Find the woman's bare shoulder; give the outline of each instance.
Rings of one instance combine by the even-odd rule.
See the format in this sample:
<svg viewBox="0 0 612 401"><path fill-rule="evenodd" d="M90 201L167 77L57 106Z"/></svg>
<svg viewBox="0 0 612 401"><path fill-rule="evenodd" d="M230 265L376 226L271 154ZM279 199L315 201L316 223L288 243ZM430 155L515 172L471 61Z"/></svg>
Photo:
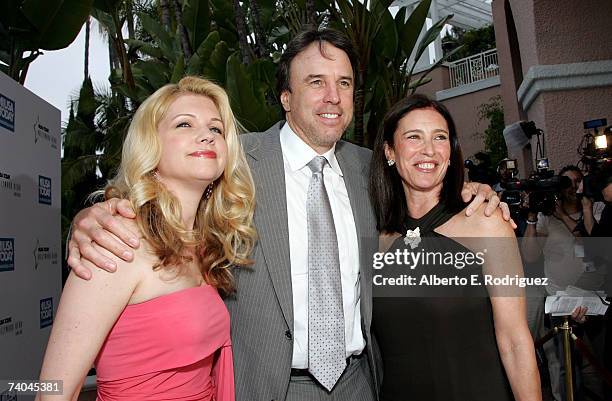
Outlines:
<svg viewBox="0 0 612 401"><path fill-rule="evenodd" d="M504 220L501 209L497 208L491 216L486 216L485 211L487 204L485 203L480 206L471 216L465 216L465 209L456 215L456 224L454 228L458 235L464 237L514 237L514 232L510 223Z"/></svg>

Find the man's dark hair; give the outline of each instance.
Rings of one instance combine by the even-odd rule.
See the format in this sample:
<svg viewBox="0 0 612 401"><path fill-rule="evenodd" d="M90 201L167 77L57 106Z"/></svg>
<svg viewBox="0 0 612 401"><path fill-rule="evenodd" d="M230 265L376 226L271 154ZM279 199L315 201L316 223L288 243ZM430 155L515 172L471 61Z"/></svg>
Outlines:
<svg viewBox="0 0 612 401"><path fill-rule="evenodd" d="M571 171L580 174L581 178L584 174L583 173L577 166L573 165L565 165L560 171L558 175L561 176L565 173L569 171Z"/></svg>
<svg viewBox="0 0 612 401"><path fill-rule="evenodd" d="M299 32L287 45L287 47L280 59L277 72L277 95L279 96L285 91L291 91L290 84L290 64L295 57L313 43L317 42L321 53L324 57L328 57L324 51L323 44L326 42L345 52L349 58L353 71L354 81L357 77L358 60L356 53L350 40L343 34L338 31L331 29L324 29L320 30L314 29Z"/></svg>
<svg viewBox="0 0 612 401"><path fill-rule="evenodd" d="M461 197L461 193L464 182L464 169L462 153L458 138L455 124L448 110L442 103L419 94L415 94L401 100L393 106L387 113L375 141L370 168L369 187L371 203L374 208L378 231L389 233L406 231L404 226L409 215L401 178L396 168L388 166L383 144L387 143L391 148L394 144L394 134L401 119L411 111L421 109L434 109L444 118L448 126L451 152L450 153L450 164L443 180L443 185L440 195L440 202L444 203L448 210L456 213L466 206Z"/></svg>

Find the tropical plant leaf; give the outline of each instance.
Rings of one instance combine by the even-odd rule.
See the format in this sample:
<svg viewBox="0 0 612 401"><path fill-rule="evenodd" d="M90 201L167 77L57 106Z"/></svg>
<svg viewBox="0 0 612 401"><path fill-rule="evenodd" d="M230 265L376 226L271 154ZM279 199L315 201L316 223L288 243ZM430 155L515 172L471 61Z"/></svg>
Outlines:
<svg viewBox="0 0 612 401"><path fill-rule="evenodd" d="M183 22L188 32L192 49L197 49L200 45L207 37L209 33L211 20L210 12L210 8L208 0L185 0L183 7Z"/></svg>
<svg viewBox="0 0 612 401"><path fill-rule="evenodd" d="M94 0L93 3L93 7L97 9L106 13L110 13L117 9L124 0Z"/></svg>
<svg viewBox="0 0 612 401"><path fill-rule="evenodd" d="M394 59L398 46L398 35L395 23L391 14L387 9L386 11L381 12L382 18L381 17L380 27L377 34L374 39L373 49L376 49L377 53L389 59Z"/></svg>
<svg viewBox="0 0 612 401"><path fill-rule="evenodd" d="M24 0L21 10L25 16L36 29L36 40L39 48L46 50L56 50L66 47L75 40L85 21L89 17L93 4L93 0Z"/></svg>
<svg viewBox="0 0 612 401"><path fill-rule="evenodd" d="M139 61L133 65L133 70L135 77L139 82L143 79L150 84L149 90L154 91L169 82L170 78L170 68L167 64L157 60L147 60L145 61Z"/></svg>
<svg viewBox="0 0 612 401"><path fill-rule="evenodd" d="M396 22L401 24L398 30L399 40L399 44L403 52L404 57L409 57L414 49L426 20L431 4L431 0L422 0L419 4L413 11L407 21L399 21L396 15Z"/></svg>
<svg viewBox="0 0 612 401"><path fill-rule="evenodd" d="M169 61L176 62L177 53L175 50L175 41L172 35L164 29L163 25L146 14L142 13L137 13L138 17L143 28L149 35L158 40L158 44L165 58Z"/></svg>
<svg viewBox="0 0 612 401"><path fill-rule="evenodd" d="M209 61L204 67L202 71L203 76L225 87L226 82L228 59L232 53L226 42L221 41L216 44Z"/></svg>
<svg viewBox="0 0 612 401"><path fill-rule="evenodd" d="M442 29L453 16L451 13L440 20L432 24L431 28L427 30L427 31L419 43L415 57L415 64L420 58L424 52L427 47L439 36Z"/></svg>
<svg viewBox="0 0 612 401"><path fill-rule="evenodd" d="M18 27L17 20L21 14L19 10L23 0L4 0L0 5L0 25L2 25L4 33L8 35L8 27Z"/></svg>
<svg viewBox="0 0 612 401"><path fill-rule="evenodd" d="M36 29L29 21L20 10L23 0L5 0L0 3L0 49L10 52L11 46L11 41L15 40L18 47L25 50L34 50L38 49L38 43L36 43Z"/></svg>
<svg viewBox="0 0 612 401"><path fill-rule="evenodd" d="M134 39L126 39L125 42L130 48L130 52L134 51L138 51L144 54L153 58L162 58L163 54L160 48L157 47L150 43L148 43L142 40Z"/></svg>
<svg viewBox="0 0 612 401"><path fill-rule="evenodd" d="M269 43L273 43L279 41L279 40L286 41L290 34L290 31L288 27L283 25L284 26L280 26L273 28L269 36L268 37L268 41Z"/></svg>
<svg viewBox="0 0 612 401"><path fill-rule="evenodd" d="M84 155L77 158L63 161L61 166L62 174L62 188L67 190L76 186L76 184L83 180L84 172L94 172L97 164L98 156L94 154L95 155Z"/></svg>
<svg viewBox="0 0 612 401"><path fill-rule="evenodd" d="M90 78L86 78L83 83L79 93L79 97L77 110L77 114L76 114L78 118L85 118L90 119L95 113L97 108L97 104L94 91L92 82Z"/></svg>
<svg viewBox="0 0 612 401"><path fill-rule="evenodd" d="M193 75L201 73L205 65L210 62L210 58L217 44L220 40L220 37L218 31L212 31L200 45L196 51L190 59L186 68L187 74Z"/></svg>
<svg viewBox="0 0 612 401"><path fill-rule="evenodd" d="M278 120L278 112L273 108L268 105L265 96L265 90L260 83L252 79L248 73L245 66L241 62L238 54L234 52L227 60L227 80L226 89L231 102L232 108L239 122L249 131L261 131L270 127L274 122Z"/></svg>
<svg viewBox="0 0 612 401"><path fill-rule="evenodd" d="M178 60L174 67L170 82L173 83L178 83L180 80L185 74L185 64L184 57L181 55L178 59Z"/></svg>
<svg viewBox="0 0 612 401"><path fill-rule="evenodd" d="M248 72L252 79L262 84L265 91L270 92L275 100L279 98L280 94L275 94L276 82L276 67L274 63L269 59L259 59L254 61L250 66L249 64Z"/></svg>
<svg viewBox="0 0 612 401"><path fill-rule="evenodd" d="M226 42L230 48L236 49L238 42L238 34L235 25L234 12L230 1L224 0L210 0L210 5L213 11L212 16L220 36L221 40Z"/></svg>
<svg viewBox="0 0 612 401"><path fill-rule="evenodd" d="M114 23L111 15L97 8L92 8L91 16L97 20L100 25L104 28L110 37L117 37Z"/></svg>
<svg viewBox="0 0 612 401"><path fill-rule="evenodd" d="M274 18L277 13L277 4L276 0L258 0L260 11L260 18L262 26L265 32L271 31L274 27L279 26L275 23Z"/></svg>

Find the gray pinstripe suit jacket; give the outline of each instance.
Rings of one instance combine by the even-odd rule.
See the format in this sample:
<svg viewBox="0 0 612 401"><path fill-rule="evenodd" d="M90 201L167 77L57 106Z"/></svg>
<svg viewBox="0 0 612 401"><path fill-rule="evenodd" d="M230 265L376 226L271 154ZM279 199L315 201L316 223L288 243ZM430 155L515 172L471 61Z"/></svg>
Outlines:
<svg viewBox="0 0 612 401"><path fill-rule="evenodd" d="M293 312L287 208L283 161L279 135L284 122L280 122L265 132L244 134L240 137L256 184L256 200L255 223L259 238L252 255L255 262L251 268L236 269L235 274L237 293L226 300L231 317L231 322L237 401L257 401L284 400L290 379L293 341ZM375 388L379 388L381 364L370 333L372 310L372 255L378 248L378 237L367 191L367 177L371 151L343 141L336 144L336 155L343 173L356 225L359 246L360 260L360 275L362 328L366 341L366 351Z"/></svg>

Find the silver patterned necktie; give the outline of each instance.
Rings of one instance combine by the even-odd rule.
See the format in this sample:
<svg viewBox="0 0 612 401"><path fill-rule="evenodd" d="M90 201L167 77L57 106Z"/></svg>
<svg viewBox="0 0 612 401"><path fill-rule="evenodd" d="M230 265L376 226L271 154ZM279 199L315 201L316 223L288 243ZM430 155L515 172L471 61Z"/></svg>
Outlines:
<svg viewBox="0 0 612 401"><path fill-rule="evenodd" d="M308 259L308 340L309 372L330 392L346 367L344 316L343 312L341 278L337 237L329 199L324 184L323 169L327 161L324 156L316 156L308 165L312 172L307 195Z"/></svg>

